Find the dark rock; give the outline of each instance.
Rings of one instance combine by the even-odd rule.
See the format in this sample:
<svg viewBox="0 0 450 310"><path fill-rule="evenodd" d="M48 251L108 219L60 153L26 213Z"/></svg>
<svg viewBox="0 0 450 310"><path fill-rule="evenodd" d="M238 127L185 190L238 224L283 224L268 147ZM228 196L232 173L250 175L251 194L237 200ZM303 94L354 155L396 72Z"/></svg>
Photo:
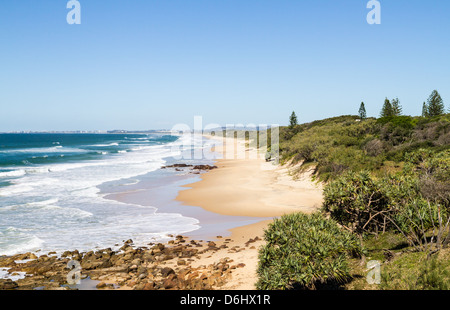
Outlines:
<svg viewBox="0 0 450 310"><path fill-rule="evenodd" d="M210 170L218 168L216 167L218 166L204 165L196 165L192 168L195 170Z"/></svg>
<svg viewBox="0 0 450 310"><path fill-rule="evenodd" d="M175 274L171 274L168 278L163 281L163 285L164 289L172 289L177 287L177 278Z"/></svg>
<svg viewBox="0 0 450 310"><path fill-rule="evenodd" d="M161 273L162 277L166 278L167 277L172 274L175 274L175 272L172 268L168 267L164 267L163 269L162 267Z"/></svg>
<svg viewBox="0 0 450 310"><path fill-rule="evenodd" d="M163 251L165 249L165 245L161 243L159 243L152 248L153 249L157 249L161 251Z"/></svg>
<svg viewBox="0 0 450 310"><path fill-rule="evenodd" d="M14 289L18 287L18 284L10 279L0 279L0 290L10 290Z"/></svg>
<svg viewBox="0 0 450 310"><path fill-rule="evenodd" d="M102 282L101 282L97 284L96 287L97 288L99 289L104 288L106 287L106 283Z"/></svg>
<svg viewBox="0 0 450 310"><path fill-rule="evenodd" d="M184 164L172 164L174 165L170 165L161 167L161 169L170 168L181 168L192 167L192 165Z"/></svg>
<svg viewBox="0 0 450 310"><path fill-rule="evenodd" d="M140 266L139 266L137 270L138 275L139 274L142 274L147 275L148 273L148 271L146 267Z"/></svg>
<svg viewBox="0 0 450 310"><path fill-rule="evenodd" d="M145 283L143 287L143 290L154 290L155 288L154 282L152 281Z"/></svg>
<svg viewBox="0 0 450 310"><path fill-rule="evenodd" d="M217 166L207 165L198 165L180 164L172 164L174 165L170 165L161 167L161 169L171 168L175 168L176 171L181 171L183 170L178 168L191 168L194 170L211 170L217 168Z"/></svg>
<svg viewBox="0 0 450 310"><path fill-rule="evenodd" d="M61 257L67 257L72 256L72 252L70 251L64 251L61 255Z"/></svg>
<svg viewBox="0 0 450 310"><path fill-rule="evenodd" d="M205 242L201 240L189 240L188 244L184 237L180 235L175 237L176 242L171 245L159 243L155 245L150 249L141 247L134 249L130 246L132 239L127 240L121 251L113 251L109 248L84 253L65 251L61 257L44 255L34 260L18 264L14 260L34 257L29 253L8 257L0 257L0 266L9 268L10 273L19 272L26 272L28 276L14 282L10 280L0 280L0 289L33 289L38 288L48 290L60 290L62 284L66 283L66 278L68 271L67 266L68 260L78 258L82 268L82 277L100 281L97 288L104 289L114 289L117 285L130 287L136 290L183 289L191 290L214 289L224 285L231 274L232 270L246 265L244 264L229 266L230 259L222 259L218 262L207 266L192 267L189 265L198 255L210 250L220 250L213 241ZM167 260L179 267L170 268L159 263ZM106 284L115 278L116 284Z"/></svg>
<svg viewBox="0 0 450 310"><path fill-rule="evenodd" d="M135 265L139 266L140 265L142 261L138 258L134 259L131 261L132 266L133 265Z"/></svg>

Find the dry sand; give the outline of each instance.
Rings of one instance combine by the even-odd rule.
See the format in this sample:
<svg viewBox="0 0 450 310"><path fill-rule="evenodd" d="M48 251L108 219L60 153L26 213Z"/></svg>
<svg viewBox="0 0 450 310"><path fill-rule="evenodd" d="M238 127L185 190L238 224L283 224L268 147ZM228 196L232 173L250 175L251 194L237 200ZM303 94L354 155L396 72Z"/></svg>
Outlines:
<svg viewBox="0 0 450 310"><path fill-rule="evenodd" d="M225 159L219 159L216 164L218 168L203 174L201 181L184 186L189 189L180 191L177 199L186 205L197 206L209 211L225 215L275 218L285 214L296 212L310 213L316 211L322 203L322 185L314 183L310 177L310 172L304 173L301 177L294 179L291 174L292 167L275 165L271 162L266 162L263 156L254 149L246 148L244 141L234 139L213 137L219 141L223 141L223 145L216 146L215 151L221 153ZM235 228L231 230L232 243L226 243L229 248L235 246L239 247L237 252L220 251L208 256L202 257L196 264L207 265L224 257L228 257L236 262L244 262L246 267L236 269L230 282L222 289L229 289L250 290L255 289L258 248L264 244L263 238L264 230L272 220L267 220L251 225ZM236 154L239 149L244 150L245 154L240 156ZM249 239L253 239L259 237L257 241L245 244ZM220 245L224 239L215 240ZM225 147L235 143L233 148Z"/></svg>

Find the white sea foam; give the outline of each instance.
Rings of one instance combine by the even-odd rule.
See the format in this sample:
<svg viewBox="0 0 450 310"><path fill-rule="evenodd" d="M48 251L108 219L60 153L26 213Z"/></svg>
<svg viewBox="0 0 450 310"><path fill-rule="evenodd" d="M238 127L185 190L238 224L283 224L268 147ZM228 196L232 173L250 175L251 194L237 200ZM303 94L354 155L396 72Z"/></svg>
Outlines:
<svg viewBox="0 0 450 310"><path fill-rule="evenodd" d="M182 145L183 141L178 141L172 143L152 146L142 145L130 152L106 154L97 160L69 163L52 164L39 167L27 168L12 181L12 185L0 188L0 195L8 199L10 205L2 206L0 201L0 229L5 222L12 226L29 224L26 230L8 231L2 230L2 239L10 240L11 244L0 244L0 255L6 255L39 249L46 250L65 250L69 249L88 250L97 247L110 246L126 239L132 238L136 244L167 238L167 234L177 234L198 229L198 223L196 219L184 217L178 214L164 214L156 213L157 208L121 203L105 199L99 193L99 185L108 182L134 178L158 169L165 163L164 158L176 155L180 152L171 145ZM133 179L134 184L140 180Z"/></svg>
<svg viewBox="0 0 450 310"><path fill-rule="evenodd" d="M137 141L147 140L150 138L148 137L141 137L137 138L136 137L132 138L125 138L128 140L139 140Z"/></svg>
<svg viewBox="0 0 450 310"><path fill-rule="evenodd" d="M59 201L58 198L54 198L46 200L42 201L38 201L29 203L27 203L27 205L34 206L45 206L55 204Z"/></svg>
<svg viewBox="0 0 450 310"><path fill-rule="evenodd" d="M26 274L25 272L14 272L14 274L10 274L9 271L10 268L1 267L0 270L0 279L10 279L13 281L17 281L17 280L25 278Z"/></svg>
<svg viewBox="0 0 450 310"><path fill-rule="evenodd" d="M8 210L12 210L20 208L23 208L34 209L47 206L56 204L58 201L57 197L53 199L49 199L44 201L28 202L21 204L16 204L4 206L2 206L2 209L3 211Z"/></svg>
<svg viewBox="0 0 450 310"><path fill-rule="evenodd" d="M27 192L33 189L33 187L26 185L20 184L22 185L12 185L7 187L1 188L0 189L0 197L2 196L7 197L5 196L10 196L22 193Z"/></svg>
<svg viewBox="0 0 450 310"><path fill-rule="evenodd" d="M44 207L43 206L42 210L52 211L57 215L62 215L66 217L75 218L75 217L80 218L92 217L94 215L90 212L86 211L76 208L60 207L61 206L52 205L48 205Z"/></svg>
<svg viewBox="0 0 450 310"><path fill-rule="evenodd" d="M60 145L56 145L58 146L49 147L35 148L14 149L4 150L0 150L0 153L52 153L70 152L79 153L88 152L88 150L77 148L64 147Z"/></svg>
<svg viewBox="0 0 450 310"><path fill-rule="evenodd" d="M8 171L4 172L0 172L0 178L5 177L17 177L22 176L26 174L26 171L23 169L18 169L16 170Z"/></svg>
<svg viewBox="0 0 450 310"><path fill-rule="evenodd" d="M44 244L43 240L33 235L26 239L18 243L8 245L0 250L0 255L4 255L8 256L37 250Z"/></svg>
<svg viewBox="0 0 450 310"><path fill-rule="evenodd" d="M140 181L136 179L132 179L134 180L129 180L129 182L123 184L119 184L123 186L128 186L138 184Z"/></svg>
<svg viewBox="0 0 450 310"><path fill-rule="evenodd" d="M87 145L87 147L105 147L114 146L118 146L119 144L115 142L114 143L106 144L101 144Z"/></svg>

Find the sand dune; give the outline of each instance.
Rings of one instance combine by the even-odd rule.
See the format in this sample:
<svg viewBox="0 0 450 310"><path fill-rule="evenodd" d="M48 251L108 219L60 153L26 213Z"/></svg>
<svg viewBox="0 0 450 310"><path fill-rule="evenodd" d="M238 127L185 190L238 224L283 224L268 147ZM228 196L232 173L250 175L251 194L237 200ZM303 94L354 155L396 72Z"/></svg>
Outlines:
<svg viewBox="0 0 450 310"><path fill-rule="evenodd" d="M312 182L308 172L301 177L294 180L290 173L291 167L275 165L271 162L267 162L260 156L253 155L246 158L228 159L219 159L216 164L219 168L202 175L202 181L184 186L191 189L181 191L177 199L188 205L198 206L213 212L225 215L261 217L277 217L287 213L298 212L314 212L322 203L322 185ZM257 152L253 149L247 149L246 153ZM216 151L222 152L226 151L216 147Z"/></svg>
<svg viewBox="0 0 450 310"><path fill-rule="evenodd" d="M302 212L308 213L316 211L322 205L322 185L312 182L309 171L294 180L290 172L293 167L276 165L271 162L266 162L261 153L257 153L255 149L245 148L245 142L228 138L223 139L225 147L221 145L215 147L215 152L221 152L226 159L219 159L216 164L218 168L203 174L200 181L192 184L186 185L187 189L180 191L177 199L186 205L197 206L209 211L225 215L275 218L287 213ZM261 239L250 249L240 252L233 259L246 262L246 266L235 272L232 281L223 289L254 289L254 285L257 280L256 274L258 249L263 243L263 231L271 221L267 220L255 224L236 228L231 230L234 244L243 247L248 240L257 236ZM232 143L240 144L240 149L246 152L245 156L234 156L226 151L237 153L238 147L226 148ZM219 260L221 255L231 255L220 251L216 256L208 257L207 260ZM199 264L207 263L207 261L199 260Z"/></svg>

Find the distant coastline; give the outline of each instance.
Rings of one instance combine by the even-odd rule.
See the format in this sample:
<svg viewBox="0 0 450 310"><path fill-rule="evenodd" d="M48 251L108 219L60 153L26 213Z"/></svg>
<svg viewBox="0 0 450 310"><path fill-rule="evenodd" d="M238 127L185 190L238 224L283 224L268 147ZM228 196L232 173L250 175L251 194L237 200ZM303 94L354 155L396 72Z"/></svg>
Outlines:
<svg viewBox="0 0 450 310"><path fill-rule="evenodd" d="M159 130L143 130L139 131L127 130L84 130L64 131L54 131L50 130L46 131L16 131L0 132L0 134L141 134L162 133L166 133L170 134L174 132L168 130L163 129Z"/></svg>

